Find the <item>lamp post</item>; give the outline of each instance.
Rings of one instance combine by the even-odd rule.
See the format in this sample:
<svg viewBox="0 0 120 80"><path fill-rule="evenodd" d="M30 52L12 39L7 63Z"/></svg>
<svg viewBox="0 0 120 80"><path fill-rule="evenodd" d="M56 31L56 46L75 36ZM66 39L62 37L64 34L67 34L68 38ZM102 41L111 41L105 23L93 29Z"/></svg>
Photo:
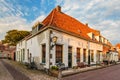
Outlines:
<svg viewBox="0 0 120 80"><path fill-rule="evenodd" d="M56 44L58 37L56 36L54 36L51 38L52 31L50 29L49 34L49 71L50 69L50 64L51 66L50 57L51 51L52 49ZM52 43L54 44L51 44Z"/></svg>
<svg viewBox="0 0 120 80"><path fill-rule="evenodd" d="M56 44L58 37L57 36L53 36L51 40L53 43L50 47L51 50Z"/></svg>

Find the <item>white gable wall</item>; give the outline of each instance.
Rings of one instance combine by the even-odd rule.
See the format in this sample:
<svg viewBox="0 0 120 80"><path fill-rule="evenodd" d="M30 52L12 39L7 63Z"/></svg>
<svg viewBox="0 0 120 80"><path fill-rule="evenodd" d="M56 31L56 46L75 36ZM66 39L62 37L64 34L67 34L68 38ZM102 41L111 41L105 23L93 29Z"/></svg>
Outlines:
<svg viewBox="0 0 120 80"><path fill-rule="evenodd" d="M49 66L49 42L48 44L49 38L48 40L49 36L49 31L47 30L35 36L28 40L27 41L27 49L29 49L29 53L33 54L32 55L32 60L33 62L33 58L35 62L39 64L42 62L42 56L41 58L42 54L42 44L46 44L46 68L50 67Z"/></svg>

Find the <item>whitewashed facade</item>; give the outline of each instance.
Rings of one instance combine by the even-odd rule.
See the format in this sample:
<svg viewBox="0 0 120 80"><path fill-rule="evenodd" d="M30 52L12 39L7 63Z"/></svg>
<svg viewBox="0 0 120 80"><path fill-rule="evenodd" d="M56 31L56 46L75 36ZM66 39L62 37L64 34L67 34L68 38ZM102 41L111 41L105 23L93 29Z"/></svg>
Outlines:
<svg viewBox="0 0 120 80"><path fill-rule="evenodd" d="M17 61L28 62L29 62L30 54L31 54L32 58L31 56L31 61L37 62L36 63L38 66L41 62L42 64L42 45L44 44L46 45L46 49L45 54L46 54L45 59L46 62L43 64L45 64L45 68L49 68L49 63L51 64L50 66L55 65L56 63L56 46L54 46L51 50L49 44L51 45L54 43L50 42L49 35L51 39L53 36L57 36L58 38L56 45L59 44L57 45L62 45L62 63L64 63L66 67L70 67L77 66L77 48L80 48L80 62L83 62L88 63L88 51L89 49L92 54L93 52L93 55L91 55L93 59L92 61L91 59L91 64L96 64L96 62L102 61L102 51L103 47L102 44L100 44L92 42L82 39L78 37L73 36L59 31L57 30L47 29L47 30L44 31L34 36L29 37L31 38L25 39L21 41L17 44L17 50L16 48L17 56L16 54ZM68 53L68 47L71 46L72 48L72 58L71 56L72 60L71 65L67 65L69 64ZM84 53L83 50L85 50L86 55L84 56L83 57ZM50 35L50 30L53 32ZM50 58L50 55L52 55L52 58ZM85 57L85 62L84 60Z"/></svg>
<svg viewBox="0 0 120 80"><path fill-rule="evenodd" d="M16 61L25 62L26 52L26 40L24 39L20 41L19 41L17 45L16 46Z"/></svg>

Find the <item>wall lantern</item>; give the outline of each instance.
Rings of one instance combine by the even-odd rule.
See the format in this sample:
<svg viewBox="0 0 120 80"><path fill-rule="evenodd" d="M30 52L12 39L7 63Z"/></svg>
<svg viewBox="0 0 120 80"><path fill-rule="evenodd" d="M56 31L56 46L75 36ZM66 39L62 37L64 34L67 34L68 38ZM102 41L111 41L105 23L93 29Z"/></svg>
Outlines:
<svg viewBox="0 0 120 80"><path fill-rule="evenodd" d="M51 39L51 42L53 42L52 46L51 44L51 49L55 46L58 38L57 36L53 36Z"/></svg>

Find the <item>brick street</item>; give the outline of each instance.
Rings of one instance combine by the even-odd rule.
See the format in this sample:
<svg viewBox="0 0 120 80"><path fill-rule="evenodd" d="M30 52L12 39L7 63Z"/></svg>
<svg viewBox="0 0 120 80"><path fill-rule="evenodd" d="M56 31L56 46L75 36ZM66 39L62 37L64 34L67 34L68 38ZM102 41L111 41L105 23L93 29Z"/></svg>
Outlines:
<svg viewBox="0 0 120 80"><path fill-rule="evenodd" d="M29 77L26 76L19 71L17 70L12 66L5 62L1 60L0 63L1 66L2 64L1 72L0 73L2 73L2 75L5 71L6 74L5 74L2 76L3 78L2 80L4 80L4 78L6 78L8 78L6 80L10 78L12 80L12 79L15 80L30 80ZM8 77L6 77L6 75L7 74L7 75L10 74L10 76ZM3 68L4 70L3 72L2 70Z"/></svg>
<svg viewBox="0 0 120 80"><path fill-rule="evenodd" d="M5 67L0 60L0 80L8 80L9 77L9 80L13 80L13 77L12 76Z"/></svg>
<svg viewBox="0 0 120 80"><path fill-rule="evenodd" d="M11 60L1 60L0 58L0 80L57 80L57 78L50 76L46 74L45 73L38 70L30 70L25 68L25 66L17 62L15 62Z"/></svg>
<svg viewBox="0 0 120 80"><path fill-rule="evenodd" d="M81 73L74 75L65 77L61 80L120 80L120 64L118 65L116 65L105 68L92 71L84 72L85 73Z"/></svg>

